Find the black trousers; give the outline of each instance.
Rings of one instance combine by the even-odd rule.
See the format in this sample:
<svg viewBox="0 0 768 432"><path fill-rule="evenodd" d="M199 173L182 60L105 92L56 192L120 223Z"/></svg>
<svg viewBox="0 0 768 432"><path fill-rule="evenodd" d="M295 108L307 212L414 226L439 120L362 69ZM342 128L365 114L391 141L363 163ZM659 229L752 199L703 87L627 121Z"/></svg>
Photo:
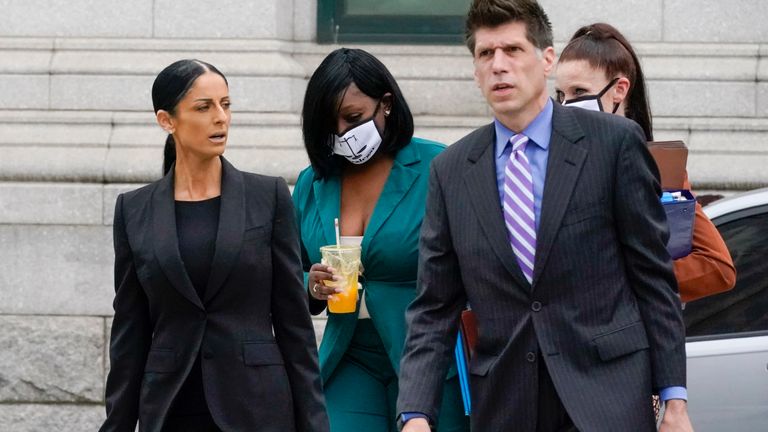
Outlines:
<svg viewBox="0 0 768 432"><path fill-rule="evenodd" d="M195 415L172 417L168 417L163 428L163 432L222 432L215 423L210 414L203 414L201 415Z"/></svg>
<svg viewBox="0 0 768 432"><path fill-rule="evenodd" d="M539 365L538 407L537 412L537 432L578 432L561 401L557 393L543 358L539 355L537 360Z"/></svg>

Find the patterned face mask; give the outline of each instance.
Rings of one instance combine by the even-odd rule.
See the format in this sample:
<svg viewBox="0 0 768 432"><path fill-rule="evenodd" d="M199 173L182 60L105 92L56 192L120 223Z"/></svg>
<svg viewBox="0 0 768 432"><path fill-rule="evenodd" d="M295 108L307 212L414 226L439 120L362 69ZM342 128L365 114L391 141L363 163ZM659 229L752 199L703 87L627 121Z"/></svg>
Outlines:
<svg viewBox="0 0 768 432"><path fill-rule="evenodd" d="M369 120L365 120L349 129L342 134L333 136L333 153L344 157L354 164L362 164L371 159L379 148L382 142L382 138L374 122L374 118L378 110L378 106Z"/></svg>

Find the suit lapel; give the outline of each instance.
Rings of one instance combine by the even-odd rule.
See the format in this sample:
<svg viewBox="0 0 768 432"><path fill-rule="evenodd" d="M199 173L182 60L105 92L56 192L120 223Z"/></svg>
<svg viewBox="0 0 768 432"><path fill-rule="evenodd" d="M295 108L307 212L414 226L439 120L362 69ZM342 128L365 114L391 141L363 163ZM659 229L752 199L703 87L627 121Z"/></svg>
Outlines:
<svg viewBox="0 0 768 432"><path fill-rule="evenodd" d="M335 236L334 219L339 217L340 211L340 176L336 175L320 179L316 179L313 183L313 191L316 205L321 221L324 240L323 245L335 244Z"/></svg>
<svg viewBox="0 0 768 432"><path fill-rule="evenodd" d="M413 145L408 145L400 150L396 157L391 170L380 195L376 203L374 210L368 225L365 229L362 245L363 262L364 260L372 240L411 188L419 176L419 172L410 166L420 162L420 156Z"/></svg>
<svg viewBox="0 0 768 432"><path fill-rule="evenodd" d="M222 167L221 204L214 256L210 274L205 293L205 303L209 302L219 291L236 262L241 250L245 228L245 192L243 174L235 168L225 159L221 156Z"/></svg>
<svg viewBox="0 0 768 432"><path fill-rule="evenodd" d="M488 242L505 267L520 286L530 287L521 270L508 239L508 234L504 221L497 187L494 146L495 133L493 123L480 130L478 138L468 156L469 162L472 164L464 176L464 182L473 207Z"/></svg>
<svg viewBox="0 0 768 432"><path fill-rule="evenodd" d="M552 125L553 129L551 137L547 164L540 223L537 232L537 242L533 281L534 288L541 275L572 194L588 152L583 147L575 144L584 136L578 123L568 110L558 104L554 104Z"/></svg>
<svg viewBox="0 0 768 432"><path fill-rule="evenodd" d="M410 166L420 161L420 156L412 145L408 145L399 151L381 194L376 204L368 226L365 230L362 246L362 259L364 260L372 239L391 215L413 185L419 176L419 172ZM335 236L334 219L340 217L341 176L336 175L313 181L313 191L323 230L324 244L335 244Z"/></svg>
<svg viewBox="0 0 768 432"><path fill-rule="evenodd" d="M175 211L174 184L173 185L174 172L173 167L166 176L160 180L153 194L152 203L152 226L154 251L161 268L173 287L185 298L200 308L204 308L186 271L180 255L177 234Z"/></svg>

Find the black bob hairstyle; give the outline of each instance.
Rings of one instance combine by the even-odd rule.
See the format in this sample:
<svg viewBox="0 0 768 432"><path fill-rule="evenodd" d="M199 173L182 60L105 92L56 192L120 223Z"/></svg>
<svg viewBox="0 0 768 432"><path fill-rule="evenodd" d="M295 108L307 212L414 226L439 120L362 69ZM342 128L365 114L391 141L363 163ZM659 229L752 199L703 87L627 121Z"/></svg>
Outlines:
<svg viewBox="0 0 768 432"><path fill-rule="evenodd" d="M217 68L210 64L196 59L184 59L175 62L168 66L159 73L152 86L152 97L154 113L163 110L174 116L178 104L186 95L198 77L208 72L216 73L222 77L228 86L227 78ZM163 175L167 174L175 162L176 158L175 142L172 135L168 134L164 149L163 167L162 171Z"/></svg>
<svg viewBox="0 0 768 432"><path fill-rule="evenodd" d="M353 83L366 95L378 101L387 93L392 93L392 104L390 114L387 118L379 152L386 154L394 154L409 143L413 135L414 126L411 112L395 80L385 65L368 52L358 49L340 48L330 53L322 62L309 79L302 109L302 129L304 144L311 164L318 178L323 178L340 173L340 169L347 161L342 157L332 153L332 138L336 132L337 122L341 100L346 89Z"/></svg>

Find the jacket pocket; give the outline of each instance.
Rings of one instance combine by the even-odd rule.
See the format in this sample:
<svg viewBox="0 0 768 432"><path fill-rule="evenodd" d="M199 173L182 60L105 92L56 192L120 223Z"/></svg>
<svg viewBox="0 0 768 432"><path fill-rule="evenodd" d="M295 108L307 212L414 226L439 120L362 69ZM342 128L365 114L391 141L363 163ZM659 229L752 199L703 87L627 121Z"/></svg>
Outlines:
<svg viewBox="0 0 768 432"><path fill-rule="evenodd" d="M562 220L561 226L571 225L596 217L601 216L605 214L604 203L601 201L592 203L587 206L582 207L572 210L568 209Z"/></svg>
<svg viewBox="0 0 768 432"><path fill-rule="evenodd" d="M177 367L176 362L176 352L171 349L153 349L149 351L145 367L145 372L162 373L167 373L175 371Z"/></svg>
<svg viewBox="0 0 768 432"><path fill-rule="evenodd" d="M269 229L270 228L269 224L264 224L264 225L249 227L246 229L243 235L244 240L253 240L266 238L270 234Z"/></svg>
<svg viewBox="0 0 768 432"><path fill-rule="evenodd" d="M638 351L649 348L649 344L645 330L642 322L636 322L594 338L593 342L596 347L599 356L603 361L607 361Z"/></svg>
<svg viewBox="0 0 768 432"><path fill-rule="evenodd" d="M255 366L278 365L284 364L281 352L280 351L275 342L250 342L243 344L243 358L245 366Z"/></svg>
<svg viewBox="0 0 768 432"><path fill-rule="evenodd" d="M470 362L469 371L471 375L482 376L486 376L491 368L495 364L498 359L498 356L492 356L484 355L476 353Z"/></svg>

